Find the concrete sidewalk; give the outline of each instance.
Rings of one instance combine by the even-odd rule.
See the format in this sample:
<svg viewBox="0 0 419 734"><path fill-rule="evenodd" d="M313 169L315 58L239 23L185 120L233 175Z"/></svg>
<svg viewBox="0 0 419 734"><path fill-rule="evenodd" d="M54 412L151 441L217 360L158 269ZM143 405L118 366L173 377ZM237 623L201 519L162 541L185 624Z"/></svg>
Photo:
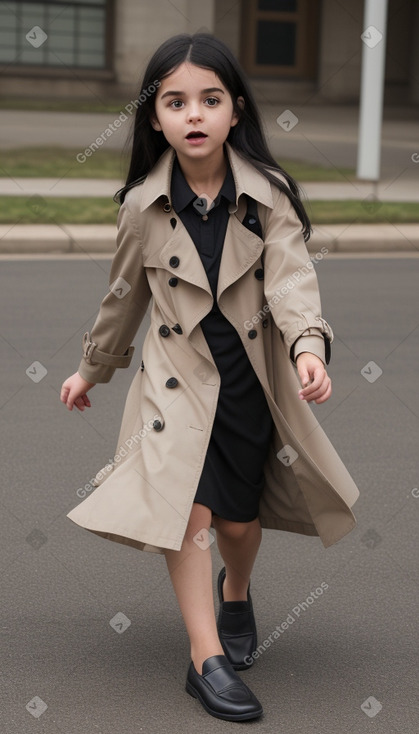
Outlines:
<svg viewBox="0 0 419 734"><path fill-rule="evenodd" d="M293 104L291 110L297 121L290 131L284 131L277 120L289 106L285 100L281 107L267 103L259 105L270 149L278 160L297 159L331 168L356 167L359 109L354 106L337 106ZM309 200L364 199L366 207L379 205L380 201L407 201L419 203L419 147L417 137L417 111L407 107L388 107L383 111L381 180L378 184L356 180L345 182L300 182L305 195ZM12 110L1 110L0 117L2 136L0 147L4 149L44 146L60 146L84 152L118 115L109 113L30 112L30 130L27 115ZM114 253L116 231L113 225L16 225L0 225L0 253ZM378 253L419 253L419 224L362 225L350 223L318 226L309 243L309 253L315 253L325 246L329 252ZM112 197L123 182L118 180L72 179L65 176L56 179L0 178L0 196L42 197ZM126 122L107 139L105 147L121 151L128 135L131 121ZM82 166L74 158L74 167Z"/></svg>
<svg viewBox="0 0 419 734"><path fill-rule="evenodd" d="M0 226L0 254L51 254L87 254L114 253L116 246L116 227L112 225L91 225L49 224L29 225L7 224ZM419 253L419 224L402 224L388 225L384 224L364 225L352 223L316 226L308 244L308 251L312 255L320 252L319 259L328 253Z"/></svg>

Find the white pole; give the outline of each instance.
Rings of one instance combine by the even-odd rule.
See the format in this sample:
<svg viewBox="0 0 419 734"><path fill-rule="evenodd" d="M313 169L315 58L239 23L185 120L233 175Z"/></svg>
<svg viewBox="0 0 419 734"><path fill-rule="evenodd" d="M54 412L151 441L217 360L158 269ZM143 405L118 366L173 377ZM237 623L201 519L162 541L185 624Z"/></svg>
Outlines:
<svg viewBox="0 0 419 734"><path fill-rule="evenodd" d="M387 10L388 0L365 0L363 32L361 38L363 43L361 81L357 174L357 178L378 181L380 174L381 128L382 123L385 61Z"/></svg>

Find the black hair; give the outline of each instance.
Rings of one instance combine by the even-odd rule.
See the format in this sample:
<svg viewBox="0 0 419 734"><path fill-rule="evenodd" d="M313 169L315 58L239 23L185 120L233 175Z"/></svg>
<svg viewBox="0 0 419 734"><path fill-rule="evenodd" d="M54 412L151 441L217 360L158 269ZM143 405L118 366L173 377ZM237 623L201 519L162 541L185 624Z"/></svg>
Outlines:
<svg viewBox="0 0 419 734"><path fill-rule="evenodd" d="M276 163L267 146L258 110L244 73L235 57L224 43L209 33L197 33L193 35L181 34L171 37L158 48L148 63L141 86L132 134L132 148L130 165L125 185L115 196L121 204L128 189L151 171L157 161L169 145L162 132L153 129L150 119L154 112L156 87L160 85L162 79L168 76L185 61L200 67L214 71L231 95L234 110L239 116L238 124L230 128L227 141L237 153L251 164L288 197L300 220L305 242L310 238L311 224L300 197L300 190L296 181ZM279 172L286 179L288 186L274 175L269 169ZM244 100L244 109L238 106L236 99L241 96Z"/></svg>

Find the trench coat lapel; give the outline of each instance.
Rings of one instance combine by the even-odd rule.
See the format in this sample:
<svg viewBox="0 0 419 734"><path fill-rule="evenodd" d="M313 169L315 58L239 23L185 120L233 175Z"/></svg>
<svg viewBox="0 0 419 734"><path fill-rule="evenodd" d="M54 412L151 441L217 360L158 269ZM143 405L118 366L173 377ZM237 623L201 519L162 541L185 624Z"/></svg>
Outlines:
<svg viewBox="0 0 419 734"><path fill-rule="evenodd" d="M258 236L246 229L237 216L231 216L229 221L226 233L220 267L217 290L217 300L219 301L222 293L239 279L259 258L263 250L263 242Z"/></svg>
<svg viewBox="0 0 419 734"><path fill-rule="evenodd" d="M203 265L200 257L195 245L181 219L177 218L176 230L160 251L159 256L159 265L166 270L199 288L207 292L212 296L211 288ZM180 265L175 268L171 266L170 261L173 255L179 259Z"/></svg>

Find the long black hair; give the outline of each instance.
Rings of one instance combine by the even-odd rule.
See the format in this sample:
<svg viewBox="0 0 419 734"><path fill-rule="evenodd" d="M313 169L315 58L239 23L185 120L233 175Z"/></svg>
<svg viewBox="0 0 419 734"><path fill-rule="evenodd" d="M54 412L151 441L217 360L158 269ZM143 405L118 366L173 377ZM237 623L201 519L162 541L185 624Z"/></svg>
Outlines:
<svg viewBox="0 0 419 734"><path fill-rule="evenodd" d="M300 197L300 189L295 180L277 164L269 151L265 138L258 110L244 73L235 57L226 45L209 33L197 33L193 35L181 34L170 38L159 47L148 63L141 86L132 134L132 147L131 160L125 186L116 194L116 200L122 203L128 189L151 171L157 161L169 145L162 132L154 130L150 122L155 106L155 92L161 81L185 61L200 67L214 71L230 93L235 111L239 116L238 124L230 128L227 141L237 153L250 163L289 198L301 222L305 242L310 238L311 224ZM288 186L274 175L269 169L280 172L287 181ZM237 100L240 96L244 98L244 108L238 107Z"/></svg>

